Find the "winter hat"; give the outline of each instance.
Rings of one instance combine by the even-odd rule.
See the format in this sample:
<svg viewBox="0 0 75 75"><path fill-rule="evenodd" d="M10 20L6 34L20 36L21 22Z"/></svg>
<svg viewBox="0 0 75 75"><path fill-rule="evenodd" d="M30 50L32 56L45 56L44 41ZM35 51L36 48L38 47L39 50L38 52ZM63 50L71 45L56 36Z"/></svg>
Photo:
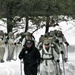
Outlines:
<svg viewBox="0 0 75 75"><path fill-rule="evenodd" d="M49 40L44 40L44 45L50 44Z"/></svg>
<svg viewBox="0 0 75 75"><path fill-rule="evenodd" d="M26 36L30 36L33 35L29 32L26 32L25 35Z"/></svg>

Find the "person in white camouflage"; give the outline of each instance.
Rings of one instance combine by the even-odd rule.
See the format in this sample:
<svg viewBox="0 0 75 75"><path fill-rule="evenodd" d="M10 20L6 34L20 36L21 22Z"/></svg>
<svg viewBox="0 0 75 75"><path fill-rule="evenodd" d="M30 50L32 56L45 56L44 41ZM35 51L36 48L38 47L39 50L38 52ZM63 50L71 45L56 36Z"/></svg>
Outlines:
<svg viewBox="0 0 75 75"><path fill-rule="evenodd" d="M8 48L8 54L7 61L9 61L13 60L14 52L14 47L15 49L14 42L14 36L13 32L11 32L7 35L9 36L8 42L8 46L7 44Z"/></svg>
<svg viewBox="0 0 75 75"><path fill-rule="evenodd" d="M37 46L40 51L43 47L43 44L44 40L48 39L49 37L48 33L44 33L46 34L40 36L39 41Z"/></svg>
<svg viewBox="0 0 75 75"><path fill-rule="evenodd" d="M33 35L31 34L33 33L27 32L26 31L25 36L22 41L22 47L24 45L26 40L31 40L35 41L35 39Z"/></svg>
<svg viewBox="0 0 75 75"><path fill-rule="evenodd" d="M56 63L59 59L59 56L55 50L53 43L52 45L51 42L49 40L44 40L43 47L43 48L44 49L40 50L41 58L40 71L41 75L56 75L57 74L56 70L57 72L56 67Z"/></svg>
<svg viewBox="0 0 75 75"><path fill-rule="evenodd" d="M60 45L59 46L61 47L61 54L63 54L64 57L63 59L66 62L68 60L67 55L68 53L67 53L67 50L65 49L65 45L67 46L69 46L69 43L67 41L63 33L62 33L62 31L59 30L57 31L57 39L58 39ZM64 45L65 44L65 45Z"/></svg>
<svg viewBox="0 0 75 75"><path fill-rule="evenodd" d="M17 34L16 35L14 42L15 47L14 52L14 60L17 60L17 58L22 48L21 39L20 41L21 37L20 33L19 33Z"/></svg>
<svg viewBox="0 0 75 75"><path fill-rule="evenodd" d="M4 33L1 29L0 32L0 61L1 63L4 62L4 56L5 50L4 39L3 40L4 36Z"/></svg>

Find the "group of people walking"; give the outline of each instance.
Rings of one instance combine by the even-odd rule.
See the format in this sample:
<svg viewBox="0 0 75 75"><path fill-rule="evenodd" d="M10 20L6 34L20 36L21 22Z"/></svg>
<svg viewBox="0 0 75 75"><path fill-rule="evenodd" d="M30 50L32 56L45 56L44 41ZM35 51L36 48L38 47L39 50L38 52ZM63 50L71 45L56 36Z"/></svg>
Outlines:
<svg viewBox="0 0 75 75"><path fill-rule="evenodd" d="M49 32L44 35L42 35L39 39L39 41L37 47L35 45L35 39L32 35L31 36L29 32L26 33L26 36L23 41L23 47L19 55L19 59L22 60L23 58L24 67L24 71L25 75L37 75L38 70L39 68L40 73L39 71L40 75L62 75L62 70L64 73L64 75L65 75L64 67L64 63L67 62L68 58L67 51L65 48L64 44L65 44L67 48L69 44L66 40L66 39L63 34L62 31L56 30L53 31ZM61 68L60 65L60 54L62 58L63 71Z"/></svg>
<svg viewBox="0 0 75 75"><path fill-rule="evenodd" d="M9 34L5 33L1 30L0 33L0 63L2 63L6 61L16 60L17 56L17 54L18 54L20 49L19 49L21 45L22 44L18 43L15 42L16 38L14 38L14 35L11 31Z"/></svg>
<svg viewBox="0 0 75 75"><path fill-rule="evenodd" d="M64 67L64 63L67 62L68 58L68 52L66 48L64 47L68 47L69 44L66 39L63 33L61 32L63 31L57 30L53 30L55 31L51 31L47 33L46 33L39 38L39 41L36 47L35 41L35 37L29 32L24 33L23 39L22 36L19 36L14 39L13 33L11 32L7 35L8 34L4 35L3 36L3 32L0 33L0 62L9 61L17 59L18 55L20 60L24 59L23 60L24 66L24 71L25 75L37 75L38 70L39 72L40 70L39 74L40 72L40 75L62 75L62 70L64 73L64 75L65 75ZM63 71L61 68L60 65L60 54L62 58Z"/></svg>

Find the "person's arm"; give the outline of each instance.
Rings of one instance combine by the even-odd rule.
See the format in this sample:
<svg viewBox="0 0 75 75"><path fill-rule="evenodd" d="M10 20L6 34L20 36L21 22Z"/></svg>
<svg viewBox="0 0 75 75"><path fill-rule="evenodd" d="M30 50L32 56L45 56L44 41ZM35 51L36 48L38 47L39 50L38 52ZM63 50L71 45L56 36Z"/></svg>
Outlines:
<svg viewBox="0 0 75 75"><path fill-rule="evenodd" d="M66 46L69 46L69 43L67 41L65 42Z"/></svg>
<svg viewBox="0 0 75 75"><path fill-rule="evenodd" d="M40 65L41 56L39 51L36 47L36 54L37 64Z"/></svg>
<svg viewBox="0 0 75 75"><path fill-rule="evenodd" d="M22 58L23 60L24 54L24 49L26 48L23 48L20 53L19 56L20 61Z"/></svg>
<svg viewBox="0 0 75 75"><path fill-rule="evenodd" d="M61 53L60 52L60 48L59 45L58 45L54 43L53 42L53 47L57 54Z"/></svg>
<svg viewBox="0 0 75 75"><path fill-rule="evenodd" d="M22 47L23 47L26 41L25 37L24 39L23 37L22 43Z"/></svg>
<svg viewBox="0 0 75 75"><path fill-rule="evenodd" d="M14 40L14 43L18 43L21 38L21 36L20 36Z"/></svg>
<svg viewBox="0 0 75 75"><path fill-rule="evenodd" d="M56 53L54 49L53 52L54 60L58 62L59 58L59 54L57 54L57 51Z"/></svg>
<svg viewBox="0 0 75 75"><path fill-rule="evenodd" d="M69 44L66 39L64 35L62 38L64 43L65 43L67 47Z"/></svg>

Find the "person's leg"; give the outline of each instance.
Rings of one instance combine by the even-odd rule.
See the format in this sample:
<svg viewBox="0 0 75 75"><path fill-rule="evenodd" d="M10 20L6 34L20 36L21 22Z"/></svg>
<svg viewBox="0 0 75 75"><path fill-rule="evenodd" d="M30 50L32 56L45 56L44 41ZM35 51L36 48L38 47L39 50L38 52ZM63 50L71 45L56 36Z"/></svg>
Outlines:
<svg viewBox="0 0 75 75"><path fill-rule="evenodd" d="M2 47L0 47L0 61L1 63L5 61L3 59L4 53L4 48Z"/></svg>
<svg viewBox="0 0 75 75"><path fill-rule="evenodd" d="M31 70L29 66L28 65L24 65L24 74L27 75L31 75Z"/></svg>
<svg viewBox="0 0 75 75"><path fill-rule="evenodd" d="M37 75L37 65L33 65L31 68L31 71L32 75Z"/></svg>

